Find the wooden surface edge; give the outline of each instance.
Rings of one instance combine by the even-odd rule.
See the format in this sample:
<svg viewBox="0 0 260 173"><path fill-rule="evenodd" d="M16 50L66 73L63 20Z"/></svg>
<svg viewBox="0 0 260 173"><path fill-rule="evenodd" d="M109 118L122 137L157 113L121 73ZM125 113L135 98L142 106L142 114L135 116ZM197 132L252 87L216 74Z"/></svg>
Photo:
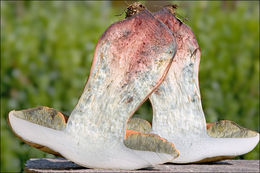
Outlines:
<svg viewBox="0 0 260 173"><path fill-rule="evenodd" d="M226 160L217 162L200 164L176 164L168 163L147 168L138 170L115 170L97 169L85 168L78 165L70 161L60 158L51 159L49 158L34 158L27 161L24 168L25 172L29 173L50 172L50 173L55 172L73 173L78 172L76 173L99 172L260 172L259 165L259 160Z"/></svg>

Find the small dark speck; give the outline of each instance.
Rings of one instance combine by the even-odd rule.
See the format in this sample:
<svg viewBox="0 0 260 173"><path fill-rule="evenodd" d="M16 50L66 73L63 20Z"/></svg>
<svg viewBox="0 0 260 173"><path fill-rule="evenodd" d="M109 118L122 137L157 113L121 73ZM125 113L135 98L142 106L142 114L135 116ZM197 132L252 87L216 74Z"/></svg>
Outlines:
<svg viewBox="0 0 260 173"><path fill-rule="evenodd" d="M156 95L160 95L160 90L158 89L154 92Z"/></svg>
<svg viewBox="0 0 260 173"><path fill-rule="evenodd" d="M131 97L127 99L126 103L129 103L133 101L133 97Z"/></svg>
<svg viewBox="0 0 260 173"><path fill-rule="evenodd" d="M123 37L127 37L131 32L132 31L127 31L123 32Z"/></svg>
<svg viewBox="0 0 260 173"><path fill-rule="evenodd" d="M124 84L123 84L121 88L123 88L128 84L126 83Z"/></svg>
<svg viewBox="0 0 260 173"><path fill-rule="evenodd" d="M54 109L53 111L50 112L50 115L53 120L54 118L57 113Z"/></svg>

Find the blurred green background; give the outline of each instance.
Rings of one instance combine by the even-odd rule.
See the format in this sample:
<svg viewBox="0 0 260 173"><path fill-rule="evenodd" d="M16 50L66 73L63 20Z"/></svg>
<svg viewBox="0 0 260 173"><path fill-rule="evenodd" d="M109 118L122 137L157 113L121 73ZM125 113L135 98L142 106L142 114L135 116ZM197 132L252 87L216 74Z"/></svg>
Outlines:
<svg viewBox="0 0 260 173"><path fill-rule="evenodd" d="M43 2L37 1L15 2L1 1L1 168L1 172L23 171L25 161L34 157L55 157L52 155L44 153L25 144L11 132L6 119L9 111L29 108L41 105L52 107L69 115L81 94L89 73L94 49L98 39L109 25L124 18L124 14L120 16L131 2L123 1L98 1L92 2L88 1L70 2L65 1ZM225 119L232 120L245 127L259 131L259 2L237 1L210 2L206 1L192 2L186 1L182 2L172 1L179 5L178 15L181 19L188 18L184 21L193 29L199 43L202 53L199 76L202 101L207 121L210 122ZM152 117L152 110L148 101L137 112L138 116L151 121ZM253 151L237 158L244 159L259 159L259 144ZM160 9L164 2L151 1L144 4L152 11Z"/></svg>

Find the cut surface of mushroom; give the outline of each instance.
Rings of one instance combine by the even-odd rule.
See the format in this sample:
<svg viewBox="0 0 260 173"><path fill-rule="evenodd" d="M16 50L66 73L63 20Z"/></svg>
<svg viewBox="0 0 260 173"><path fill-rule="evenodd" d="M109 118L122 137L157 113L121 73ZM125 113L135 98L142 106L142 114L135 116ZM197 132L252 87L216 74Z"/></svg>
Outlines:
<svg viewBox="0 0 260 173"><path fill-rule="evenodd" d="M201 103L201 98L199 89L198 76L200 57L200 50L194 35L189 27L183 23L170 13L169 7L167 7L158 12L154 13L155 18L161 20L172 32L176 39L178 47L174 60L165 79L156 91L151 95L150 99L153 109L152 132L157 134L173 143L180 153L179 157L173 160L174 163L186 163L211 160L211 161L244 154L252 150L257 144L259 140L259 133L251 131L245 135L234 137L232 134L227 137L215 133L213 129L220 129L221 126L215 125L209 128L209 134L213 136L212 138L207 134L206 123ZM229 122L225 128L227 131L238 128L231 127Z"/></svg>
<svg viewBox="0 0 260 173"><path fill-rule="evenodd" d="M257 132L251 130L240 126L234 122L227 120L222 120L217 122L207 123L207 133L209 137L218 138L246 138L255 137L257 134ZM147 121L143 119L139 118L131 118L128 122L128 130L133 131L138 131L144 133L151 133L152 131L152 125ZM235 155L231 156L227 156L223 155L224 156L218 156L205 158L199 161L194 162L196 163L200 163L218 161L226 159L230 159L235 157Z"/></svg>
<svg viewBox="0 0 260 173"><path fill-rule="evenodd" d="M27 109L20 111L14 111L10 112L10 115L13 115L17 118L25 120L32 123L37 124L44 127L50 128L56 130L64 130L66 126L66 123L68 118L69 117L54 109L44 106L38 106L38 107ZM59 156L62 156L57 152L45 146L34 143L30 141L25 140L22 136L20 136L12 129L15 134L22 140L29 145L38 149L44 152L45 152ZM10 119L8 119L9 121L9 125L12 127L10 124ZM12 118L11 116L9 117ZM40 135L42 134L37 134Z"/></svg>
<svg viewBox="0 0 260 173"><path fill-rule="evenodd" d="M9 118L10 125L14 132L25 141L46 147L60 154L66 158L82 166L94 168L119 169L138 169L169 161L178 156L178 151L174 148L173 144L156 135L137 132L135 133L126 133L126 123L130 117L136 110L162 82L168 71L175 53L176 47L176 42L169 29L158 20L154 18L150 12L144 10L132 17L115 23L108 28L98 41L95 51L89 78L82 94L76 106L69 117L65 128L63 128L63 122L61 117L57 115L58 120L52 121L57 123L54 127L48 124L53 120L44 121L47 119L36 115L36 120L31 120L31 114L44 114L45 109L39 110L35 109L28 111L10 111ZM138 139L143 145L139 146L134 139ZM42 116L51 118L48 110L46 115ZM56 128L60 122L61 128Z"/></svg>

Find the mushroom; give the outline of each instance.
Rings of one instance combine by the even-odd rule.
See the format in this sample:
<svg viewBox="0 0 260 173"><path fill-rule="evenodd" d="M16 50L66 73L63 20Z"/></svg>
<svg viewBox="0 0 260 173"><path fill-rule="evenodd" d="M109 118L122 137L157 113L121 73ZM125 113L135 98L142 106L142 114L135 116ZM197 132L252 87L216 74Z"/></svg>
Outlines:
<svg viewBox="0 0 260 173"><path fill-rule="evenodd" d="M173 144L155 134L143 133L136 131L126 131L126 124L129 118L136 110L150 95L159 85L163 80L172 62L176 48L176 44L175 39L169 29L145 9L137 14L122 21L117 22L111 25L104 33L99 40L95 49L90 75L83 92L76 106L67 120L63 114L51 108L41 107L19 111L11 111L8 116L10 125L15 134L28 143L49 152L55 152L76 163L83 166L93 168L118 169L138 169L169 161L177 157L178 153Z"/></svg>
<svg viewBox="0 0 260 173"><path fill-rule="evenodd" d="M218 126L219 123L209 124L208 134L207 132L206 123L201 103L201 98L199 89L198 76L200 57L200 50L195 37L190 28L175 17L171 6L168 6L157 12L153 16L163 22L172 32L176 39L178 47L174 60L166 77L157 90L149 97L152 105L153 111L152 132L161 136L174 143L175 147L179 150L180 154L178 158L171 161L174 163L186 163L204 161L214 161L235 156L244 154L252 150L257 144L259 140L259 134L256 132L240 128L232 123L226 121L223 126ZM225 135L227 131L229 135Z"/></svg>

